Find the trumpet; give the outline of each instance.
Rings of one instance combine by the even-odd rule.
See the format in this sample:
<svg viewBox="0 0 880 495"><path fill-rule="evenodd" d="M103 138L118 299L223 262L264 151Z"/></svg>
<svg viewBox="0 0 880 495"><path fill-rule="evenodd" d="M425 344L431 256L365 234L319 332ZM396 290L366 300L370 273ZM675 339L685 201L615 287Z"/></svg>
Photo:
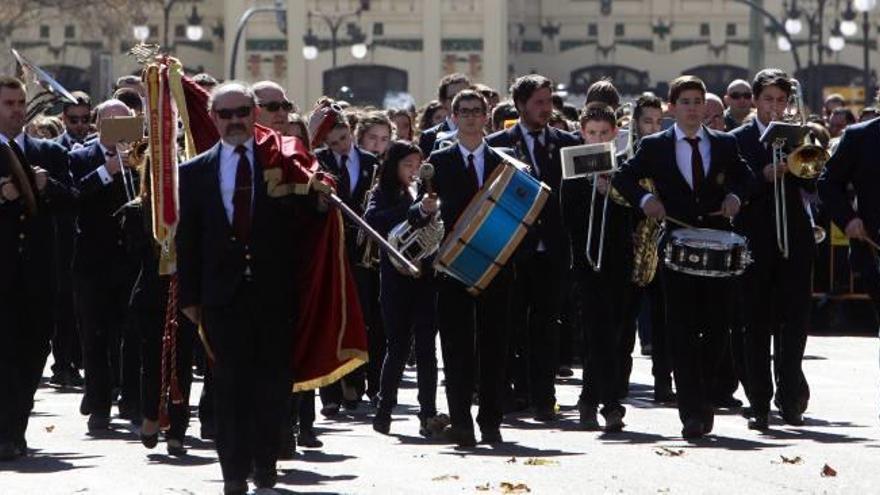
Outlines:
<svg viewBox="0 0 880 495"><path fill-rule="evenodd" d="M439 248L445 234L445 227L438 210L432 216L428 223L422 227L414 228L407 219L395 226L388 235L388 243L401 252L410 262L414 264L434 254ZM435 173L433 165L426 162L421 165L417 180L423 184L428 195L434 195L431 184L431 180ZM394 258L390 258L391 263L400 272L404 274L409 273L406 267Z"/></svg>
<svg viewBox="0 0 880 495"><path fill-rule="evenodd" d="M803 142L795 149L786 153L783 147L783 143L777 142L772 143L774 168L783 161L787 162L788 172L796 177L811 180L817 179L823 170L830 156L827 150L813 143L809 131L804 134ZM773 180L775 227L778 248L785 259L789 258L790 249L788 227L785 180L774 173ZM803 103L802 87L798 79L792 79L792 97L794 101L795 110L793 114L785 115L783 120L792 123L796 123L802 127L806 127L806 116ZM818 232L814 235L818 240Z"/></svg>

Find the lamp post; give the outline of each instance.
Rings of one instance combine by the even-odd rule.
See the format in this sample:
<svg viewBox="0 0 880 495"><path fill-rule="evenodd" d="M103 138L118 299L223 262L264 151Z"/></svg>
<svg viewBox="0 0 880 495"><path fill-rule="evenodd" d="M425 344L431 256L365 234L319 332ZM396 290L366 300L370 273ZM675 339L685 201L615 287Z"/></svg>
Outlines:
<svg viewBox="0 0 880 495"><path fill-rule="evenodd" d="M360 17L364 7L360 7L354 11L335 14L329 14L321 12L308 12L308 25L307 32L303 37L304 44L303 55L308 61L316 59L320 51L318 47L319 40L312 30L312 18L316 17L324 21L330 32L330 45L332 57L332 69L337 67L337 50L339 43L339 30L345 20L352 17ZM349 23L346 28L352 44L351 49L352 56L359 59L364 58L368 52L368 48L365 42L367 38L355 23Z"/></svg>
<svg viewBox="0 0 880 495"><path fill-rule="evenodd" d="M869 19L869 14L876 6L878 0L854 0L853 3L855 10L862 13L863 29L863 68L864 100L865 106L869 106L870 99L874 90L874 85L871 77L870 66L870 46L869 46L871 27Z"/></svg>
<svg viewBox="0 0 880 495"><path fill-rule="evenodd" d="M204 29L202 25L202 17L198 14L197 7L193 5L191 14L187 18L187 23L185 37L191 41L200 41L204 34ZM178 2L178 0L164 0L162 5L163 11L163 40L162 47L166 50L170 51L174 48L170 41L170 34L171 30L170 21L171 12L173 8ZM144 42L149 38L150 30L147 23L148 19L143 13L135 14L132 31L133 37L140 42Z"/></svg>

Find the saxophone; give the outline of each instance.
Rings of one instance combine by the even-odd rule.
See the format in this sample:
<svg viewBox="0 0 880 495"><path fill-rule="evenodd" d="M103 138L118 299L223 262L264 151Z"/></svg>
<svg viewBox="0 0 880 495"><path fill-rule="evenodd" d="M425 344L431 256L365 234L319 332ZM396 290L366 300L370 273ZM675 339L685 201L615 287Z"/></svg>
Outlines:
<svg viewBox="0 0 880 495"><path fill-rule="evenodd" d="M363 248L363 253L361 258L358 263L359 266L369 269L373 269L377 267L380 260L380 254L379 247L373 239L368 236L363 229L358 229L356 239L356 245ZM373 169L371 180L371 186L365 194L361 207L361 212L365 212L372 198L374 190L377 186L380 178L379 167L377 164Z"/></svg>

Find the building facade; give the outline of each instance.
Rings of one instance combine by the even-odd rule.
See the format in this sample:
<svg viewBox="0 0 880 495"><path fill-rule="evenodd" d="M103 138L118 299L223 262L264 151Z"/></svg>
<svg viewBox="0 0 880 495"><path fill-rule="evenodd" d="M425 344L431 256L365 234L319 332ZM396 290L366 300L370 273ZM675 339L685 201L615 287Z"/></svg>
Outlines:
<svg viewBox="0 0 880 495"><path fill-rule="evenodd" d="M854 96L865 86L865 73L873 85L878 57L876 41L880 8L874 8L865 16L854 12L849 1L798 0L800 32L780 41L793 6L781 0L280 0L260 2L248 0L132 0L131 15L118 20L111 29L94 29L76 17L46 10L39 19L17 27L5 41L48 70L70 89L84 89L103 96L117 75L138 72L138 64L125 53L135 41L132 27L143 23L148 31L147 42L163 44L182 60L190 72L206 71L222 79L278 80L301 106L308 106L323 93L373 105L422 104L435 97L437 81L446 73L458 71L505 92L510 80L517 75L534 72L546 75L575 95L599 78L610 77L624 94L633 95L648 89L664 95L668 81L684 72L701 76L712 91L722 92L732 78L749 78L758 67L776 66L795 74L816 92L852 85ZM251 7L265 8L250 17L235 44L240 19ZM857 31L849 36L840 35L841 23L856 17ZM190 37L187 27L196 23L202 28L200 38ZM835 34L844 39L843 45L829 41Z"/></svg>

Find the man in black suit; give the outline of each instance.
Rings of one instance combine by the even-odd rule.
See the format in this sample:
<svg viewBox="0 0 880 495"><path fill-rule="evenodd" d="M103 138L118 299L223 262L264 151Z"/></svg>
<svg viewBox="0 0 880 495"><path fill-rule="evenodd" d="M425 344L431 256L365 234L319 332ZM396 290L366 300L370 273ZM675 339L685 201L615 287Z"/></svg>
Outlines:
<svg viewBox="0 0 880 495"><path fill-rule="evenodd" d="M59 145L49 141L34 139L24 134L26 99L25 84L14 78L0 75L0 194L0 310L2 321L0 335L0 455L0 460L7 461L27 454L26 430L35 395L49 351L49 340L52 335L56 279L54 251L54 218L57 211L72 208L74 192L68 171L66 151Z"/></svg>
<svg viewBox="0 0 880 495"><path fill-rule="evenodd" d="M59 212L56 216L56 259L58 274L57 298L55 317L55 331L52 342L53 359L51 383L62 387L73 386L82 386L84 383L79 371L82 364L82 350L74 305L72 266L76 216L73 210ZM81 146L89 132L91 124L91 105L89 95L80 91L75 91L71 94L78 99L76 104L65 101L62 107L62 120L66 131L55 140L68 151Z"/></svg>
<svg viewBox="0 0 880 495"><path fill-rule="evenodd" d="M647 216L662 219L667 215L697 227L730 230L730 221L738 212L742 203L747 200L753 177L750 170L740 157L736 141L732 136L707 129L701 125L705 110L705 84L694 76L681 76L670 83L669 105L677 123L667 131L643 138L636 154L611 181L630 204L639 205ZM693 276L664 267L663 273L667 302L667 319L673 354L674 375L678 392L678 410L683 426L682 435L688 439L701 437L712 431L714 416L710 394L711 380L720 355L726 348L729 329L730 283L728 279ZM656 188L656 193L650 193L639 185L639 179L652 178Z"/></svg>
<svg viewBox="0 0 880 495"><path fill-rule="evenodd" d="M421 149L423 154L427 156L431 154L439 137L444 138L454 134L457 128L453 118L451 116L451 103L457 93L471 86L471 82L469 78L463 74L458 73L454 73L444 76L441 80L438 87L438 99L449 116L441 123L429 129L423 129L420 134L418 144Z"/></svg>
<svg viewBox="0 0 880 495"><path fill-rule="evenodd" d="M749 202L744 207L736 223L737 230L748 239L754 262L747 270L741 281L745 313L745 361L747 392L753 416L748 425L752 429L767 430L773 387L771 371L771 335L775 341L776 395L783 420L788 424L801 425L809 396L809 389L802 367L809 317L812 268L815 252L811 212L803 196L816 190L814 181L801 179L786 173L785 162L774 168L771 146L760 143L760 137L771 122L780 119L788 106L793 86L786 73L778 69L764 69L755 76L752 86L756 116L732 133L737 139L741 153L758 180ZM776 222L774 207L776 199L773 189L774 175L778 181L783 181L786 192L787 217L778 220L788 222L789 254L785 258L777 246Z"/></svg>
<svg viewBox="0 0 880 495"><path fill-rule="evenodd" d="M118 217L114 215L129 199L126 182L133 181L136 174L127 168L126 158L118 152L117 143L99 133L98 139L70 154L70 168L75 185L80 192L73 269L79 314L82 320L84 359L86 374L86 387L83 412L89 414L88 428L90 434L97 434L109 428L115 362L110 358L111 346L117 346L122 335L127 344L140 348L126 321L131 291L137 274L137 264L126 250L124 233ZM134 419L139 412L139 376L126 376L132 389L123 397L129 402L120 404L120 418ZM98 124L104 119L131 116L131 111L121 101L110 99L96 107Z"/></svg>
<svg viewBox="0 0 880 495"><path fill-rule="evenodd" d="M472 447L476 444L471 409L476 374L479 379L479 413L477 417L483 443L496 444L501 442L502 398L508 337L510 284L512 279L511 266L501 270L488 288L477 297L471 296L461 282L445 274L438 275L438 305L437 318L446 379L446 393L451 423L450 438L461 447ZM464 90L455 97L452 104L453 118L459 129L457 143L431 154L429 161L435 168L433 187L442 205L441 216L449 232L471 200L502 160L483 138L483 129L488 119L488 104L480 94L471 90ZM416 224L437 209L437 200L426 196L410 210L411 222Z"/></svg>
<svg viewBox="0 0 880 495"><path fill-rule="evenodd" d="M818 191L822 204L826 206L834 223L845 232L850 241L850 262L854 270L859 273L873 304L876 315L880 318L880 273L878 269L877 253L865 240L877 242L880 237L880 195L877 190L880 183L880 168L877 163L876 145L880 140L880 117L850 126L845 130L818 183ZM847 190L851 185L855 192L855 205Z"/></svg>
<svg viewBox="0 0 880 495"><path fill-rule="evenodd" d="M556 417L556 402L554 382L558 363L559 328L556 322L559 318L563 298L564 282L571 264L571 250L568 233L564 227L561 202L562 174L560 158L560 148L579 144L579 138L572 134L547 125L552 113L552 81L540 75L530 75L518 78L511 87L512 97L520 116L518 124L489 136L486 140L490 146L511 148L530 165L530 172L541 181L550 186L551 193L542 211L518 252L515 265L518 308L522 311L516 321L526 322L526 329L522 333L525 339L520 349L523 367L527 369L528 395L538 421L553 421Z"/></svg>
<svg viewBox="0 0 880 495"><path fill-rule="evenodd" d="M381 368L385 352L385 340L379 303L379 277L377 268L363 265L365 243L358 245L358 226L346 218L346 247L358 289L358 295L367 328L370 361L340 381L321 389L322 413L328 416L334 416L342 403L349 409L356 409L364 392L373 403L378 393ZM374 155L362 149L353 142L351 129L344 116L340 115L334 126L328 133L325 139L326 147L315 152L322 169L335 177L340 198L362 217L366 204L365 197L378 170L379 162Z"/></svg>
<svg viewBox="0 0 880 495"><path fill-rule="evenodd" d="M217 145L180 167L180 217L176 237L180 308L190 320L203 326L208 341L215 355L214 368L216 439L226 494L244 494L249 489L246 480L252 467L257 488L270 488L277 482L276 464L285 405L292 387L291 364L293 331L296 319L297 264L300 259L297 222L299 198L269 198L254 135L256 104L253 92L244 84L232 82L215 88L209 101L210 115L222 139Z"/></svg>

